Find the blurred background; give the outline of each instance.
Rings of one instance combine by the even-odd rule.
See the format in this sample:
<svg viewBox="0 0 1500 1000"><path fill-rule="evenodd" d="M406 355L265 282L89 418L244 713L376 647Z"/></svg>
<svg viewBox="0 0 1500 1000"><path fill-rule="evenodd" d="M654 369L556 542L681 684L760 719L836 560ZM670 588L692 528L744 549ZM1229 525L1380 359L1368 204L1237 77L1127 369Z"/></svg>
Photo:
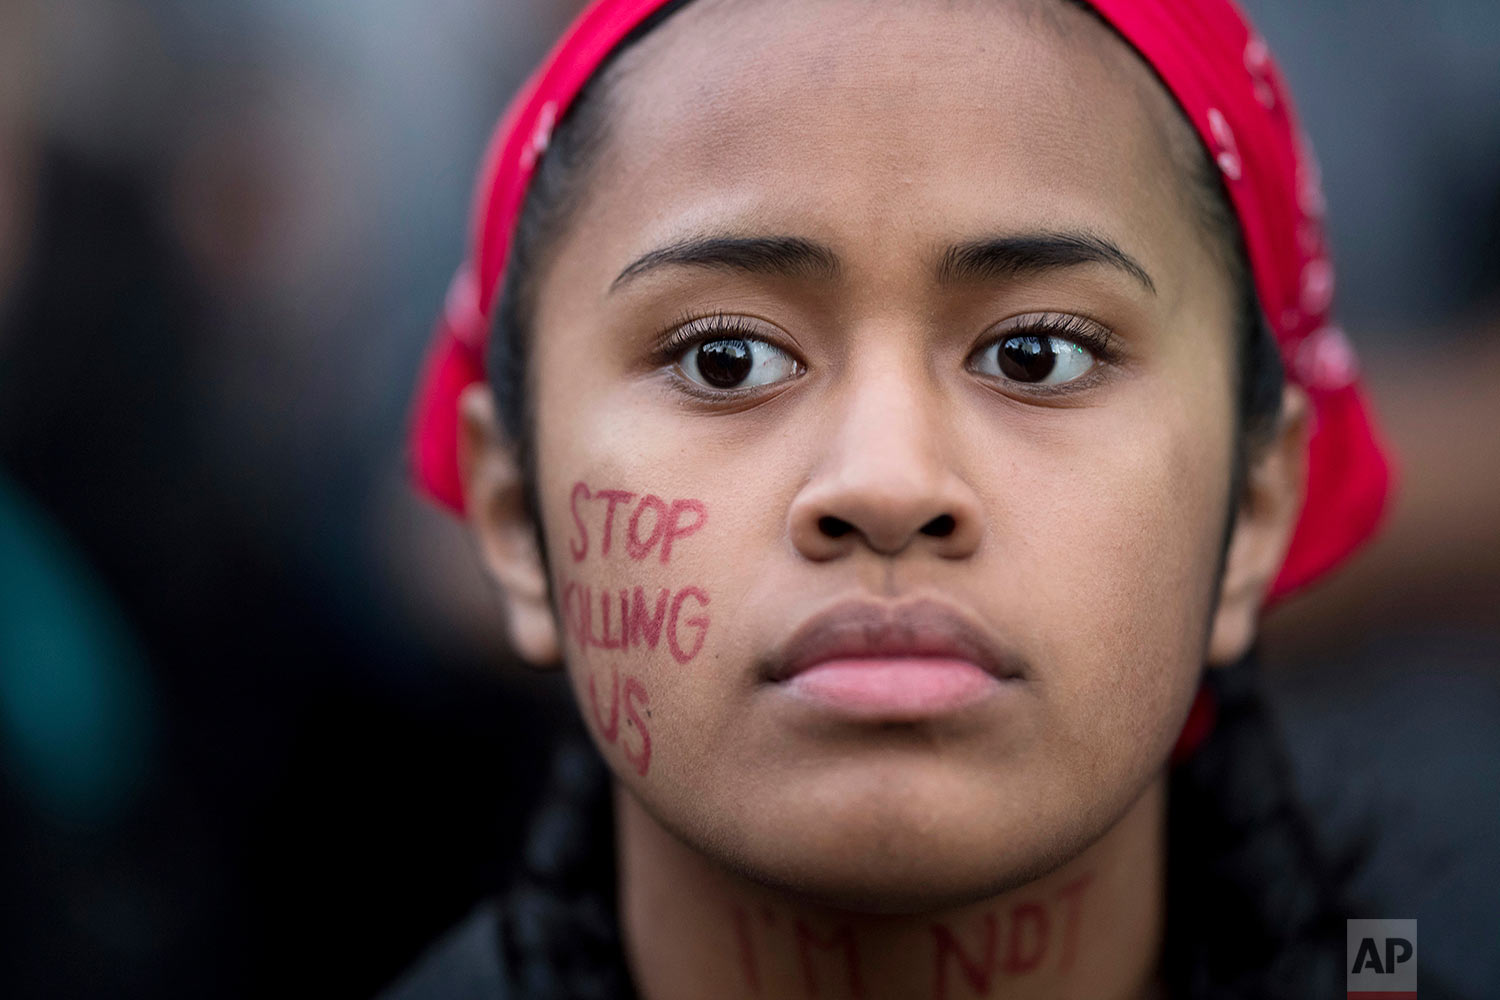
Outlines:
<svg viewBox="0 0 1500 1000"><path fill-rule="evenodd" d="M508 96L578 4L539 0L0 0L0 900L0 996L252 997L292 989L329 997L370 997L506 876L554 733L576 723L556 685L508 662L491 595L460 527L416 498L406 479L404 433L413 380L449 276L463 253L471 182L489 130ZM1243 0L1282 63L1323 166L1339 278L1338 303L1401 461L1402 489L1382 539L1340 576L1271 616L1265 641L1267 673L1306 793L1334 839L1379 824L1360 891L1422 921L1423 955L1479 996L1500 979L1494 932L1500 908L1500 346L1500 8L1490 0Z"/></svg>

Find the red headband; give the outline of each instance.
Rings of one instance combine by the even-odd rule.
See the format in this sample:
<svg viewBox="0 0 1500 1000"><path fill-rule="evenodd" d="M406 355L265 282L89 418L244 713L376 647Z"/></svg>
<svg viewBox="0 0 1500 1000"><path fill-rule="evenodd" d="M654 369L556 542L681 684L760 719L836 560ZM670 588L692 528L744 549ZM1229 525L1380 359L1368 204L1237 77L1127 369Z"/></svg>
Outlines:
<svg viewBox="0 0 1500 1000"><path fill-rule="evenodd" d="M1334 276L1321 225L1323 206L1318 170L1266 46L1230 0L1092 0L1094 8L1146 58L1181 106L1222 171L1245 237L1259 299L1280 348L1289 378L1307 390L1314 414L1306 498L1292 542L1269 598L1276 600L1337 565L1374 532L1390 488L1391 470L1360 390L1353 350L1330 316ZM463 499L457 464L457 397L466 386L484 379L484 349L512 235L529 182L553 128L595 70L627 34L668 0L596 0L575 22L508 108L494 135L478 185L472 254L453 284L422 381L414 428L415 472L423 489L460 513Z"/></svg>

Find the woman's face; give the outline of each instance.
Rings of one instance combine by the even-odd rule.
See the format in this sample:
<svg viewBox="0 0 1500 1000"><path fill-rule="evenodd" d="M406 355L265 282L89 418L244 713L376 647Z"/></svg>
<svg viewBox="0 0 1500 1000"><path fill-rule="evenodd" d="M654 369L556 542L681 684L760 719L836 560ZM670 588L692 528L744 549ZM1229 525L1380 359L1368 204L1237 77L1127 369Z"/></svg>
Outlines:
<svg viewBox="0 0 1500 1000"><path fill-rule="evenodd" d="M1214 625L1219 562L1228 513L1234 418L1231 288L1199 224L1171 149L1169 97L1104 27L1062 5L699 1L626 53L612 93L611 131L585 201L538 276L531 368L540 508L561 652L589 729L619 779L660 823L713 858L760 879L861 908L912 909L986 896L1038 876L1094 842L1156 781L1191 702ZM829 655L846 661L786 676Z"/></svg>

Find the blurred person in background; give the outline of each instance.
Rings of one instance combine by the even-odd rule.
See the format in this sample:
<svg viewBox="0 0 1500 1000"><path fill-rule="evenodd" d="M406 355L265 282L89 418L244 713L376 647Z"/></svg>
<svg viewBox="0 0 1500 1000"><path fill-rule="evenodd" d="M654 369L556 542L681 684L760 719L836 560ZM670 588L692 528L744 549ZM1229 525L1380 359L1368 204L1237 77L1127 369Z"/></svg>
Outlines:
<svg viewBox="0 0 1500 1000"><path fill-rule="evenodd" d="M1500 407L1489 388L1500 375L1500 98L1500 10L1484 0L1443 0L1418 6L1389 0L1349 5L1327 2L1291 4L1247 0L1306 103L1306 127L1316 139L1330 198L1331 237L1341 263L1337 293L1346 323L1361 343L1371 380L1391 408L1390 428L1406 473L1392 529L1371 548L1358 574L1347 574L1285 614L1276 626L1285 656L1311 659L1347 645L1349 634L1389 632L1393 622L1479 634L1500 629L1500 523L1482 514L1500 501L1500 452L1483 432Z"/></svg>
<svg viewBox="0 0 1500 1000"><path fill-rule="evenodd" d="M141 940L139 887L130 885L131 853L116 846L140 819L143 789L154 760L156 711L147 664L132 628L84 552L28 491L0 465L0 856L0 881L6 903L0 922L5 944L0 970L0 990L41 989L77 994L110 981L137 981L152 959ZM0 373L6 373L14 350L14 317L27 307L17 287L49 248L34 235L42 160L39 138L39 7L19 0L0 7ZM120 978L94 976L84 968L106 966L120 970ZM0 376L0 394L11 388Z"/></svg>
<svg viewBox="0 0 1500 1000"><path fill-rule="evenodd" d="M305 986L367 993L501 870L510 799L540 780L519 768L489 799L456 792L479 761L510 756L546 719L475 665L462 636L419 642L437 600L418 601L386 541L387 497L404 495L394 448L404 404L380 369L419 349L398 335L389 271L406 275L418 239L373 239L425 219L422 203L398 194L406 132L372 129L371 108L386 106L377 32L354 68L344 47L360 20L333 7L76 2L6 8L7 127L5 260L13 260L0 338L0 469L7 496L1 671L7 770L16 780L6 811L7 871L15 871L0 995L256 996L296 971ZM414 851L432 859L426 869L372 878L386 855ZM456 35L483 17L478 4L448 12ZM95 796L57 819L59 796Z"/></svg>
<svg viewBox="0 0 1500 1000"><path fill-rule="evenodd" d="M1266 635L1268 676L1301 783L1330 843L1361 843L1365 858L1352 880L1356 894L1421 920L1424 968L1441 968L1469 995L1489 995L1500 973L1494 930L1500 923L1500 669L1500 370L1500 7L1485 0L1278 3L1245 0L1289 76L1319 157L1328 197L1341 318L1356 341L1398 460L1399 486L1387 528L1348 571L1270 615Z"/></svg>

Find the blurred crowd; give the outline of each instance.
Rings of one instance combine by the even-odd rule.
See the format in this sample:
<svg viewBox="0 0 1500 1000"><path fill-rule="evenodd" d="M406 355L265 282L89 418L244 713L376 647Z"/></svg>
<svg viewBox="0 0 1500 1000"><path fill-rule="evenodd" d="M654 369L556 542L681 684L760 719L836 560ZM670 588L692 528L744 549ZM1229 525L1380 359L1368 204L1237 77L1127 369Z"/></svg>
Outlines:
<svg viewBox="0 0 1500 1000"><path fill-rule="evenodd" d="M4 905L0 996L250 997L285 991L368 997L507 874L545 745L574 719L558 688L509 662L488 588L460 529L416 498L407 481L403 438L413 378L464 238L473 175L493 118L577 4L537 0L0 0L0 874ZM1500 823L1500 746L1500 697L1500 267L1500 8L1488 0L1244 0L1284 66L1322 163L1340 278L1338 301L1401 462L1401 491L1382 540L1340 577L1271 616L1265 646L1293 745L1313 769L1364 746L1372 774L1404 774L1439 818L1474 786L1492 791L1447 842L1470 838L1468 860L1411 873L1411 892L1500 895L1500 885L1465 877L1478 856L1500 873L1500 849L1478 827ZM1388 755L1341 712L1361 699L1432 745L1431 761ZM1446 760L1468 777L1432 783L1428 769ZM1395 831L1386 850L1424 851Z"/></svg>

